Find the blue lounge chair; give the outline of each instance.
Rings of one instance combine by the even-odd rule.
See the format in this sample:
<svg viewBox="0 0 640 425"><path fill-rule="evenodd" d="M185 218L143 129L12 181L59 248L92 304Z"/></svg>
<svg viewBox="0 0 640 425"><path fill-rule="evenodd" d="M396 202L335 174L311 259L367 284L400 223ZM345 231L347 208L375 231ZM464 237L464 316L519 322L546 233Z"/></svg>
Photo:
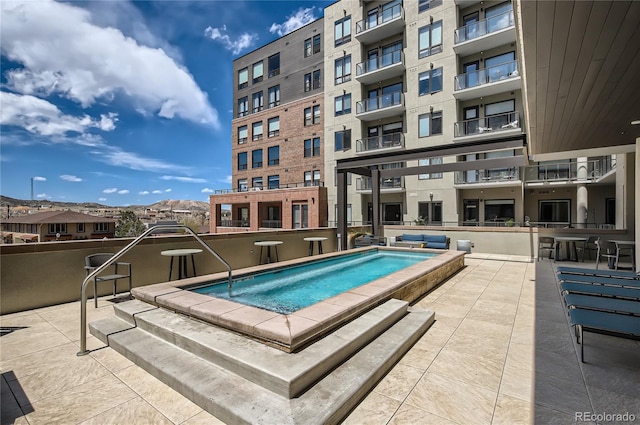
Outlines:
<svg viewBox="0 0 640 425"><path fill-rule="evenodd" d="M640 288L640 280L628 279L623 279L610 277L592 276L568 274L561 273L556 276L560 282L575 282L586 283L596 285L623 286L627 287Z"/></svg>
<svg viewBox="0 0 640 425"><path fill-rule="evenodd" d="M566 293L563 297L568 308L582 308L594 310L613 312L623 314L630 314L640 316L640 302L638 301L614 298L605 297L594 295L588 295L573 293Z"/></svg>
<svg viewBox="0 0 640 425"><path fill-rule="evenodd" d="M640 300L640 288L631 288L619 286L596 285L587 283L569 282L561 282L560 285L562 292L575 293L590 295L597 295L618 298L624 298L634 300Z"/></svg>
<svg viewBox="0 0 640 425"><path fill-rule="evenodd" d="M577 334L577 341L581 346L581 362L584 362L584 341L583 339L584 331L613 333L617 336L636 338L640 337L640 317L586 309L576 308L569 309L569 314L571 325L575 327Z"/></svg>
<svg viewBox="0 0 640 425"><path fill-rule="evenodd" d="M565 266L560 266L556 268L556 273L582 275L591 276L612 277L617 278L636 279L640 280L640 275L632 271L610 270L605 269L603 270L597 270L588 268L584 268Z"/></svg>

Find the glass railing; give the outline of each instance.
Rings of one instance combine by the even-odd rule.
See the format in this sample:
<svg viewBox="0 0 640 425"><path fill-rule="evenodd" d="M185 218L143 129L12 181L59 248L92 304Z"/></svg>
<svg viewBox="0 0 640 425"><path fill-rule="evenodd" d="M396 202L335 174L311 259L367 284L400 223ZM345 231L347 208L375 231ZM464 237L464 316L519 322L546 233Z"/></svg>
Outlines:
<svg viewBox="0 0 640 425"><path fill-rule="evenodd" d="M356 34L377 27L377 26L398 18L403 16L403 9L401 4L397 4L392 7L387 8L383 8L380 12L367 16L367 18L356 23Z"/></svg>
<svg viewBox="0 0 640 425"><path fill-rule="evenodd" d="M360 114L374 111L382 109L396 106L403 105L404 101L404 97L402 92L395 92L386 94L376 97L367 99L356 103L356 114Z"/></svg>
<svg viewBox="0 0 640 425"><path fill-rule="evenodd" d="M502 64L479 70L455 76L454 79L455 83L454 90L461 90L471 88L488 84L508 79L515 78L519 76L517 61L510 61Z"/></svg>
<svg viewBox="0 0 640 425"><path fill-rule="evenodd" d="M485 169L461 171L455 172L454 177L454 184L473 184L484 183L501 182L519 180L520 178L519 168L515 167L505 168Z"/></svg>
<svg viewBox="0 0 640 425"><path fill-rule="evenodd" d="M515 25L513 9L508 11L491 17L481 21L471 23L455 30L454 43L457 44L484 36L486 35Z"/></svg>
<svg viewBox="0 0 640 425"><path fill-rule="evenodd" d="M364 62L356 64L356 75L359 76L371 72L396 64L403 62L403 53L400 49L383 55L379 57L371 58Z"/></svg>
<svg viewBox="0 0 640 425"><path fill-rule="evenodd" d="M472 135L487 134L521 128L519 118L519 112L509 112L509 113L493 115L488 117L467 120L455 123L455 132L454 137L460 137Z"/></svg>
<svg viewBox="0 0 640 425"><path fill-rule="evenodd" d="M248 188L243 188L242 190L236 189L216 189L213 193L217 195L222 194L227 194L239 192L259 191L266 190L284 189L291 188L295 188L306 187L310 186L310 185L309 182L301 182L297 183L280 184L278 187L273 187L263 186ZM317 186L324 187L324 181L314 180L311 185L312 186Z"/></svg>
<svg viewBox="0 0 640 425"><path fill-rule="evenodd" d="M404 134L401 132L397 132L388 134L356 140L356 152L374 151L376 150L392 148L399 148L404 146Z"/></svg>
<svg viewBox="0 0 640 425"><path fill-rule="evenodd" d="M600 158L585 160L587 161L576 161L556 162L525 167L524 172L525 181L529 183L541 182L574 181L591 181L599 179L611 171L615 169L615 158L611 156L606 156Z"/></svg>
<svg viewBox="0 0 640 425"><path fill-rule="evenodd" d="M404 177L394 177L392 178L381 179L380 188L381 190L388 189L399 189L404 188ZM365 191L372 190L372 182L371 178L365 177L367 178L358 178L356 181L356 190Z"/></svg>

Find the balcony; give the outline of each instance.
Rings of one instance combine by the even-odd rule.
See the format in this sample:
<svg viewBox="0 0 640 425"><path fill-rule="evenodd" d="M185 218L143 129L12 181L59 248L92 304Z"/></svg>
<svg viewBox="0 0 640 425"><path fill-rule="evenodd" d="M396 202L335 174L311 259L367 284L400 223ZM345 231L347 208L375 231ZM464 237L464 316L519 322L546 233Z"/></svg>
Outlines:
<svg viewBox="0 0 640 425"><path fill-rule="evenodd" d="M491 187L500 186L517 186L521 185L519 167L510 167L512 168L489 169L485 169L462 171L458 171L454 173L454 188L468 188L469 184L475 187L483 187L487 186Z"/></svg>
<svg viewBox="0 0 640 425"><path fill-rule="evenodd" d="M454 97L459 100L468 100L521 89L521 78L519 74L517 61L511 61L499 65L467 73L458 75L454 79Z"/></svg>
<svg viewBox="0 0 640 425"><path fill-rule="evenodd" d="M384 94L378 97L368 99L356 102L356 118L360 119L364 121L375 120L395 116L403 113L405 109L404 100L404 94L401 92L392 92L394 93Z"/></svg>
<svg viewBox="0 0 640 425"><path fill-rule="evenodd" d="M391 178L387 178L382 180L380 184L380 188L381 192L405 192L404 177L393 177ZM356 179L356 192L372 192L372 182L370 177L365 177Z"/></svg>
<svg viewBox="0 0 640 425"><path fill-rule="evenodd" d="M494 115L487 117L468 120L455 123L454 136L454 141L469 141L495 138L511 136L521 134L522 130L518 112L509 112L509 113Z"/></svg>
<svg viewBox="0 0 640 425"><path fill-rule="evenodd" d="M356 65L356 80L363 84L370 84L385 80L402 75L405 69L404 58L403 51L400 50L388 53L376 58L372 58Z"/></svg>
<svg viewBox="0 0 640 425"><path fill-rule="evenodd" d="M616 164L615 159L610 156L606 156L600 158L583 161L574 161L556 162L524 167L524 180L526 186L558 185L565 184L577 184L601 182L610 176L614 179L613 175L616 168Z"/></svg>
<svg viewBox="0 0 640 425"><path fill-rule="evenodd" d="M381 151L396 150L404 148L404 134L401 132L393 133L356 140L356 153L368 153L376 151Z"/></svg>
<svg viewBox="0 0 640 425"><path fill-rule="evenodd" d="M515 42L516 40L515 24L513 10L491 17L485 20L471 23L455 30L454 39L454 51L459 55L463 56L482 51L486 51L499 46Z"/></svg>
<svg viewBox="0 0 640 425"><path fill-rule="evenodd" d="M380 12L369 16L365 19L356 23L356 33L355 37L360 43L367 44L373 43L404 31L405 22L404 15L404 10L399 3L390 8L384 9Z"/></svg>

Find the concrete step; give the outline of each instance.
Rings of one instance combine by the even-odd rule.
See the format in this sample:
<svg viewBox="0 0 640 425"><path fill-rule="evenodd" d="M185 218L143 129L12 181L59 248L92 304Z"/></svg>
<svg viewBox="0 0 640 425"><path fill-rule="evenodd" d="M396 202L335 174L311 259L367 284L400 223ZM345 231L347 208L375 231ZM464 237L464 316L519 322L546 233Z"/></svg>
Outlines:
<svg viewBox="0 0 640 425"><path fill-rule="evenodd" d="M159 379L226 423L269 424L332 424L341 421L404 354L427 330L434 320L433 312L416 310L407 314L372 341L360 349L303 393L293 398L272 391L264 387L151 334L139 328L131 327L118 318L103 319L90 325L92 334L102 334L110 346ZM290 357L286 367L296 368L296 354L281 353ZM116 332L108 335L102 332L109 329Z"/></svg>
<svg viewBox="0 0 640 425"><path fill-rule="evenodd" d="M394 324L407 314L408 302L392 299L357 318L301 351L296 353L287 353L230 331L193 320L172 312L159 308L148 309L148 304L137 302L131 304L125 303L115 306L118 317L124 317L128 323L134 323L142 330L173 344L283 396L291 398L295 397ZM100 328L96 326L96 331L102 334Z"/></svg>

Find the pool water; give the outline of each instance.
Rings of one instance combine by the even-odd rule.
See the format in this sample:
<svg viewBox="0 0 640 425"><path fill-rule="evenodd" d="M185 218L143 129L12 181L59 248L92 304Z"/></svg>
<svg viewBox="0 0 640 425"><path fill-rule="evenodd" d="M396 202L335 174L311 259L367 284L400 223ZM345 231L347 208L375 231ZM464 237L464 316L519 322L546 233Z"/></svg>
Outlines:
<svg viewBox="0 0 640 425"><path fill-rule="evenodd" d="M396 252L380 250L354 254L306 263L301 265L243 277L233 281L230 296L226 281L215 282L190 290L198 293L226 299L283 314L288 314L372 281L417 263L433 257L438 254L414 252Z"/></svg>

